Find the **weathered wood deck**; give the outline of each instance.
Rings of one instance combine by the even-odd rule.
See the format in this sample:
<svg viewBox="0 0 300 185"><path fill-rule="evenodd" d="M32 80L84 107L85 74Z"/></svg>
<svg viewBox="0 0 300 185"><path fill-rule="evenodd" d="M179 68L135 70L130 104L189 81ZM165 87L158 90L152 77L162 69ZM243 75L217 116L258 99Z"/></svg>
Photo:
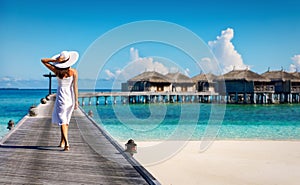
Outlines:
<svg viewBox="0 0 300 185"><path fill-rule="evenodd" d="M151 174L144 169L137 161L123 153L122 147L117 143L79 109L74 111L69 128L69 133L70 151L64 152L61 148L57 147L60 139L60 130L58 126L51 124L51 114L53 107L53 101L48 101L47 104L41 104L37 107L39 111L38 116L34 117L25 116L10 133L1 140L0 147L0 184L115 184L159 184Z"/></svg>

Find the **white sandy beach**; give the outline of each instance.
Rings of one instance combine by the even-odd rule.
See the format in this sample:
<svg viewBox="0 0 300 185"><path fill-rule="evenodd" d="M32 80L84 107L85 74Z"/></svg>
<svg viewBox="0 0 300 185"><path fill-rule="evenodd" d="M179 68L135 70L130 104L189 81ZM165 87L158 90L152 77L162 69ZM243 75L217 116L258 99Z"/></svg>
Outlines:
<svg viewBox="0 0 300 185"><path fill-rule="evenodd" d="M200 152L200 142L196 141L191 141L179 152L170 159L151 165L142 163L142 154L137 153L134 157L147 168L146 169L164 185L197 185L201 184L208 185L292 185L300 184L300 141L260 141L215 141L205 152ZM155 146L158 142L138 142L138 150L150 145Z"/></svg>

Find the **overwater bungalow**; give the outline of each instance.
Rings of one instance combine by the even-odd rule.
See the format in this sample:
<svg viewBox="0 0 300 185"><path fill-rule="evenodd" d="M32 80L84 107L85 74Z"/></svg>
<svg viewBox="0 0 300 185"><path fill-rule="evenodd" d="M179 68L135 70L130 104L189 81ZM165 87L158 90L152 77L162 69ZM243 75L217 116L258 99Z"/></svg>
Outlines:
<svg viewBox="0 0 300 185"><path fill-rule="evenodd" d="M299 72L295 71L297 72L293 72L289 73L291 74L297 78L300 78L300 72Z"/></svg>
<svg viewBox="0 0 300 185"><path fill-rule="evenodd" d="M292 98L292 103L300 103L300 82L298 81L293 81L291 82L292 86L291 88ZM298 79L300 79L300 72L292 72L294 73L290 73Z"/></svg>
<svg viewBox="0 0 300 185"><path fill-rule="evenodd" d="M165 75L152 71L148 71L134 77L130 79L125 83L122 84L122 91L133 92L139 92L139 95L134 95L128 98L130 102L185 102L199 101L199 97L204 95L197 94L195 86L196 86L193 80L187 76L183 74L178 72L174 73L169 73Z"/></svg>
<svg viewBox="0 0 300 185"><path fill-rule="evenodd" d="M195 76L191 78L195 84L196 92L199 92L206 93L206 95L203 95L199 96L199 101L202 102L213 102L220 101L221 98L217 98L221 96L216 95L218 94L218 90L216 82L217 76L211 73L205 74L201 73L201 74ZM214 94L213 96L211 95Z"/></svg>
<svg viewBox="0 0 300 185"><path fill-rule="evenodd" d="M138 102L142 103L153 102L212 102L235 103L242 104L246 103L253 104L280 103L300 103L300 72L289 73L282 70L280 71L268 71L260 75L248 69L243 70L233 70L221 76L217 76L211 73L195 75L192 79L181 73L170 73L164 75L154 71L146 71L130 79L125 83L122 84L122 92L120 95L123 102L128 102L133 103ZM118 95L113 95L114 99Z"/></svg>
<svg viewBox="0 0 300 185"><path fill-rule="evenodd" d="M170 85L171 87L171 82L172 80L164 75L154 71L146 71L128 80L127 83L123 83L122 86L122 91L139 92L137 91L159 92L166 92L171 90Z"/></svg>
<svg viewBox="0 0 300 185"><path fill-rule="evenodd" d="M274 99L275 103L299 103L300 95L300 79L298 75L300 74L296 73L290 73L286 72L283 70L273 71L269 71L268 69L268 71L262 74L262 76L267 78L271 80L271 81L274 85L275 89L274 94Z"/></svg>
<svg viewBox="0 0 300 185"><path fill-rule="evenodd" d="M195 84L193 80L187 76L181 73L177 72L175 73L169 73L165 76L170 79L171 79L171 91L174 92L195 92Z"/></svg>
<svg viewBox="0 0 300 185"><path fill-rule="evenodd" d="M195 83L187 76L183 74L178 72L174 73L169 73L165 75L159 73L154 71L147 71L128 80L126 84L124 82L122 90L125 91L135 92L140 91L145 92L195 92Z"/></svg>
<svg viewBox="0 0 300 185"><path fill-rule="evenodd" d="M196 86L196 91L199 92L215 92L216 90L216 82L217 76L211 73L205 74L202 73L193 77L192 78L192 79Z"/></svg>
<svg viewBox="0 0 300 185"><path fill-rule="evenodd" d="M216 81L220 85L224 80L226 88L225 101L228 103L255 103L253 104L260 103L273 103L274 85L270 84L271 80L254 72L250 70L246 69L247 70L233 70L225 74L218 77Z"/></svg>
<svg viewBox="0 0 300 185"><path fill-rule="evenodd" d="M152 93L160 93L169 92L172 90L171 85L172 79L171 79L166 76L154 71L146 71L130 79L125 83L122 83L122 91L125 92L138 92L143 93L143 94L130 96L127 98L129 99L124 101L133 103L137 102L141 102L143 103L150 102L165 101L165 96L149 95ZM145 93L149 93L148 94L144 94Z"/></svg>

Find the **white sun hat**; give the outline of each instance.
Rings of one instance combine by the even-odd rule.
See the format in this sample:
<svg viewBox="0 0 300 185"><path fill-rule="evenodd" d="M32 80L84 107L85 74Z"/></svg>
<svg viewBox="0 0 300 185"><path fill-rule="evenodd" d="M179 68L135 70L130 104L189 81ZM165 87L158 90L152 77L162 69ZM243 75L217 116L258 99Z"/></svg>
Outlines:
<svg viewBox="0 0 300 185"><path fill-rule="evenodd" d="M53 65L58 68L67 68L71 66L76 63L79 57L79 53L75 51L63 51L59 54L57 54L50 58L55 59L59 57L60 57L64 58L65 62L59 62L55 63L54 61Z"/></svg>

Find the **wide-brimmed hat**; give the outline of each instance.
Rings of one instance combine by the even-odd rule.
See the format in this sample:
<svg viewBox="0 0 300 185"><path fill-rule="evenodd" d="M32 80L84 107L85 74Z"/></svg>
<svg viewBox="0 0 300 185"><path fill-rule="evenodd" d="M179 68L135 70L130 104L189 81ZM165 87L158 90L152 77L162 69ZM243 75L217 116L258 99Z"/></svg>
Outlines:
<svg viewBox="0 0 300 185"><path fill-rule="evenodd" d="M63 51L59 54L57 54L50 58L55 59L59 57L63 57L65 60L65 62L61 62L55 63L54 61L53 65L58 68L67 68L71 66L76 63L79 57L79 53L75 51Z"/></svg>

